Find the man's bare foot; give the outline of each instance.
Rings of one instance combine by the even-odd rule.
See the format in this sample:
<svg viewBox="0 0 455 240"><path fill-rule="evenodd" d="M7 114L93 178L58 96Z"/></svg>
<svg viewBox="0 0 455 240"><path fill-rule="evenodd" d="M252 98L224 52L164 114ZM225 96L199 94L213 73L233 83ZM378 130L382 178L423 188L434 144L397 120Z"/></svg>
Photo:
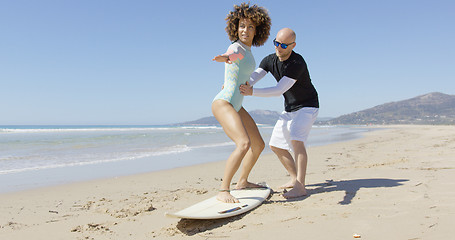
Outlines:
<svg viewBox="0 0 455 240"><path fill-rule="evenodd" d="M217 196L217 200L218 200L225 203L238 203L239 201L239 200L232 196L229 191L220 191Z"/></svg>
<svg viewBox="0 0 455 240"><path fill-rule="evenodd" d="M295 184L295 180L290 180L289 182L279 187L281 189L293 188Z"/></svg>
<svg viewBox="0 0 455 240"><path fill-rule="evenodd" d="M307 195L307 193L306 189L304 185L297 182L291 190L283 194L283 197L287 199L296 198L301 197Z"/></svg>
<svg viewBox="0 0 455 240"><path fill-rule="evenodd" d="M249 182L238 182L236 185L235 189L238 190L247 189L260 188L264 188L266 187L258 184L257 184Z"/></svg>

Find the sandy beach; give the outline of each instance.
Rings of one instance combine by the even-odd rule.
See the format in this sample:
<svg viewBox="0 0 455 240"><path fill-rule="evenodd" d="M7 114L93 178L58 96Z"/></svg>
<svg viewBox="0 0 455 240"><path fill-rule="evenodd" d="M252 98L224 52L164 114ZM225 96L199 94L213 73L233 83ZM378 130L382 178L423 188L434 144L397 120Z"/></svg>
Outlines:
<svg viewBox="0 0 455 240"><path fill-rule="evenodd" d="M376 131L368 132L363 138L324 146L310 147L307 180L308 196L288 201L281 196L282 192L278 187L289 180L285 170L273 154L262 155L251 175L250 181L257 182L266 181L274 190L270 198L253 211L236 217L211 221L205 220L181 220L164 216L164 212L174 212L217 194L225 162L216 162L194 166L117 178L84 182L4 194L0 195L0 239L10 240L29 239L135 239L277 239L285 237L295 239L452 239L455 234L453 223L455 216L455 126L386 126Z"/></svg>

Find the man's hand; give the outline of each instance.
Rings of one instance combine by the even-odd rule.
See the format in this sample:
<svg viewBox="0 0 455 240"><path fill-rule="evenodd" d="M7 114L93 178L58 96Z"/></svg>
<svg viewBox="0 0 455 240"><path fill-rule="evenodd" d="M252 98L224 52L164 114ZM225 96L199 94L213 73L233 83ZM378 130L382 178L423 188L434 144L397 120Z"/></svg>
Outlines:
<svg viewBox="0 0 455 240"><path fill-rule="evenodd" d="M240 85L240 91L242 95L247 96L251 96L253 92L253 88L249 83L247 80L246 84L244 84Z"/></svg>

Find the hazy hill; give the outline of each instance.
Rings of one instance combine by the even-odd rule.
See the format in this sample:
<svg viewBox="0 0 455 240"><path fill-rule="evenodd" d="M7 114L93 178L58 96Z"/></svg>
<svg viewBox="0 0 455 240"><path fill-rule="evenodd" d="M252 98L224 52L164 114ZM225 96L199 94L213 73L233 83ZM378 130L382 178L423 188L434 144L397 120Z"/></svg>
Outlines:
<svg viewBox="0 0 455 240"><path fill-rule="evenodd" d="M249 113L253 119L254 119L257 124L267 124L274 125L277 120L278 120L279 114L278 112L266 110L253 110L255 111L250 111ZM208 117L206 117L192 121L180 123L175 125L217 125L218 121L212 116Z"/></svg>
<svg viewBox="0 0 455 240"><path fill-rule="evenodd" d="M449 95L436 92L401 101L387 103L372 108L334 118L318 118L316 125L358 125L375 124L443 124L455 124L455 95ZM266 110L255 110L250 112L250 114L257 124L265 124L274 125L279 116L278 112ZM176 124L174 125L218 125L217 120L212 116L192 121Z"/></svg>
<svg viewBox="0 0 455 240"><path fill-rule="evenodd" d="M335 125L346 124L455 124L455 95L449 95L437 92L434 92L402 101L386 103L369 109L345 115L323 122L323 124L331 124Z"/></svg>

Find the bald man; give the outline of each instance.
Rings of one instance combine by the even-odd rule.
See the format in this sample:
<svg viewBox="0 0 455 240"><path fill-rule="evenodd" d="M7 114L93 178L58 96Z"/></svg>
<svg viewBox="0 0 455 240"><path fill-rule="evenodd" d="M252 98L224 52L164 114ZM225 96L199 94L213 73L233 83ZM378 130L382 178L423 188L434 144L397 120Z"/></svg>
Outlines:
<svg viewBox="0 0 455 240"><path fill-rule="evenodd" d="M292 29L284 28L279 31L273 43L275 47L275 53L269 55L262 60L258 69L251 75L250 79L246 84L240 86L240 90L243 95L248 96L271 97L283 95L285 100L285 109L282 113L273 130L269 145L291 176L291 180L280 188L293 188L282 195L286 198L294 198L307 195L305 184L305 180L308 158L306 150L306 144L309 133L314 122L318 114L319 108L318 94L311 81L307 66L302 56L292 50L296 45L296 34ZM265 88L254 88L252 87L269 72L274 76L277 82L276 86ZM294 156L289 152L293 150Z"/></svg>

